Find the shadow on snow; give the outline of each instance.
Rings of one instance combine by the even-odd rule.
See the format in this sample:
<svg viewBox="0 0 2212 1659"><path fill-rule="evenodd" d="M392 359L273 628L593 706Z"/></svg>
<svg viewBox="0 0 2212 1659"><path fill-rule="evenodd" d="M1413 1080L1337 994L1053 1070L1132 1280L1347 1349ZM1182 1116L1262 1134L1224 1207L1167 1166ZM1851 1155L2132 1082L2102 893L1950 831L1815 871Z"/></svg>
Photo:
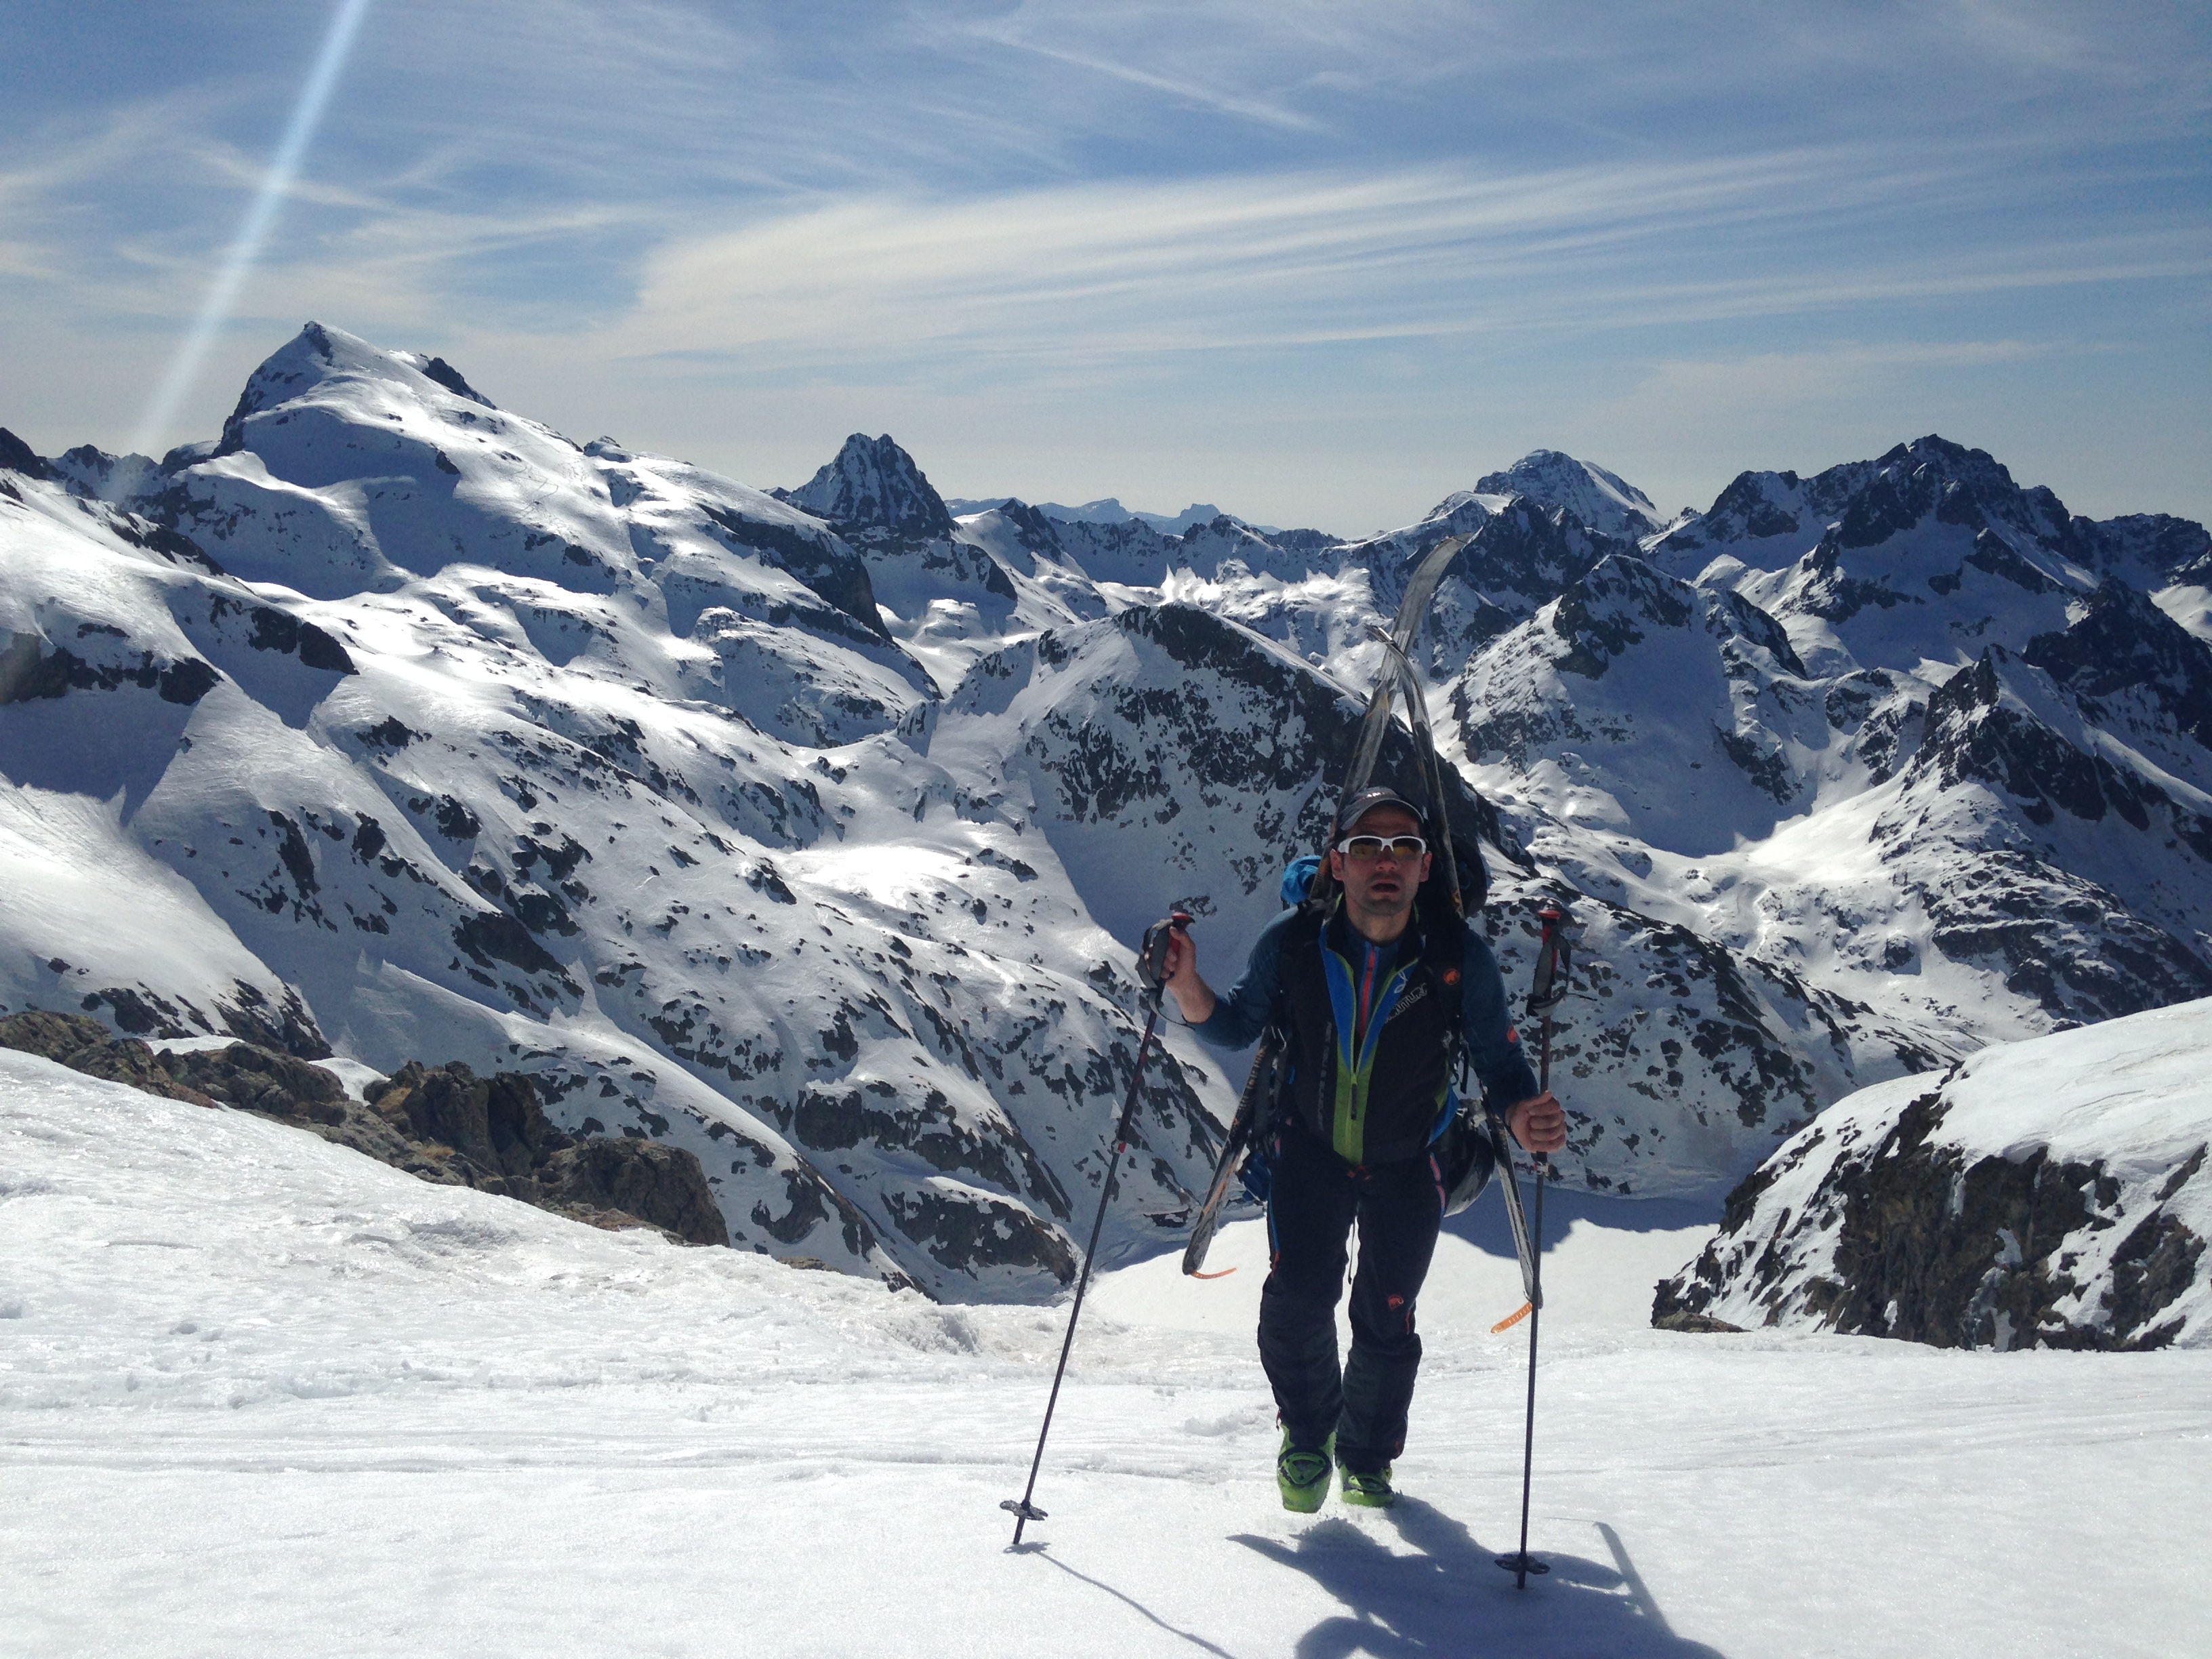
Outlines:
<svg viewBox="0 0 2212 1659"><path fill-rule="evenodd" d="M1403 1497L1382 1515L1419 1554L1397 1554L1348 1520L1332 1518L1310 1528L1293 1545L1241 1534L1232 1540L1310 1578L1346 1608L1307 1630L1292 1650L1299 1659L1346 1659L1356 1654L1393 1659L1437 1655L1470 1659L1486 1655L1605 1654L1624 1659L1720 1659L1716 1650L1674 1634L1612 1527L1601 1522L1595 1527L1614 1564L1539 1551L1551 1571L1522 1591L1493 1562L1501 1551L1480 1547L1465 1525L1418 1499Z"/></svg>

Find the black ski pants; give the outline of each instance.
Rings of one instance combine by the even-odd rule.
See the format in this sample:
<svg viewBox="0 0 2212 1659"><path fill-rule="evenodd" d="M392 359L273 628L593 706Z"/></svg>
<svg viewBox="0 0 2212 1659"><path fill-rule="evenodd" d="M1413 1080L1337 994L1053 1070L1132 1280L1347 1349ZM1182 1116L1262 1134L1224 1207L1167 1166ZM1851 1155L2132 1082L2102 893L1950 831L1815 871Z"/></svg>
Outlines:
<svg viewBox="0 0 2212 1659"><path fill-rule="evenodd" d="M1401 1452L1422 1343L1415 1329L1415 1302L1428 1271L1443 1212L1439 1178L1427 1155L1379 1166L1352 1166L1300 1127L1281 1129L1273 1149L1268 1215L1272 1266L1261 1299L1258 1346L1283 1425L1294 1445L1318 1450L1334 1431L1339 1460L1355 1472L1378 1473ZM1348 1361L1340 1371L1334 1311L1345 1283L1348 1237L1356 1221L1360 1255L1349 1310L1353 1339Z"/></svg>

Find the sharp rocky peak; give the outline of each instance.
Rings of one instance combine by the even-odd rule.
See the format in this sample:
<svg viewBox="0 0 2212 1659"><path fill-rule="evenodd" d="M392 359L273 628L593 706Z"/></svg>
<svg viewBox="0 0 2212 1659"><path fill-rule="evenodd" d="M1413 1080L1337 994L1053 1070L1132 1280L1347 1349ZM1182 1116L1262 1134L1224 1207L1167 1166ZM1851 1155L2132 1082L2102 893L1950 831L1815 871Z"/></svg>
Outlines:
<svg viewBox="0 0 2212 1659"><path fill-rule="evenodd" d="M951 538L954 520L944 501L906 451L887 433L872 439L857 432L848 438L836 457L817 471L808 483L794 489L775 492L781 498L836 525L887 530L912 538Z"/></svg>

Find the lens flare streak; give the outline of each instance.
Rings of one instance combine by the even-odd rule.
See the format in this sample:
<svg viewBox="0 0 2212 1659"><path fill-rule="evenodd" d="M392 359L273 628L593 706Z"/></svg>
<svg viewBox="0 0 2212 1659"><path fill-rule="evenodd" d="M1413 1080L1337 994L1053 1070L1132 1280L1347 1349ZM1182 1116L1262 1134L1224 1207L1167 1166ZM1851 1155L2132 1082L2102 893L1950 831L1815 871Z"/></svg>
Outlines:
<svg viewBox="0 0 2212 1659"><path fill-rule="evenodd" d="M371 0L340 0L279 146L194 322L145 410L131 448L150 453L193 383L216 337L228 317L245 283L258 259L343 68Z"/></svg>

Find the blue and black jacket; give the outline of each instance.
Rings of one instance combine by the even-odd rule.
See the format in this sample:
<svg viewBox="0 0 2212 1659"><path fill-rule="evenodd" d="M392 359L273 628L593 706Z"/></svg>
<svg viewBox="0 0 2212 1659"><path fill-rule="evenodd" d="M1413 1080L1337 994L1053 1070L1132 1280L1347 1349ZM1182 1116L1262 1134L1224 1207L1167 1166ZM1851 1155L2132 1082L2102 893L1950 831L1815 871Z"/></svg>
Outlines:
<svg viewBox="0 0 2212 1659"><path fill-rule="evenodd" d="M1231 1052L1251 1044L1271 1023L1285 1033L1290 1064L1285 1103L1291 1116L1351 1164L1380 1164L1419 1155L1443 1129L1454 1108L1452 1085L1461 1044L1487 1097L1501 1109L1538 1094L1540 1088L1513 1030L1500 972L1484 938L1458 916L1417 906L1407 933L1388 945L1374 946L1350 927L1339 902L1322 918L1307 904L1286 910L1261 931L1241 977L1194 1033L1212 1048Z"/></svg>

